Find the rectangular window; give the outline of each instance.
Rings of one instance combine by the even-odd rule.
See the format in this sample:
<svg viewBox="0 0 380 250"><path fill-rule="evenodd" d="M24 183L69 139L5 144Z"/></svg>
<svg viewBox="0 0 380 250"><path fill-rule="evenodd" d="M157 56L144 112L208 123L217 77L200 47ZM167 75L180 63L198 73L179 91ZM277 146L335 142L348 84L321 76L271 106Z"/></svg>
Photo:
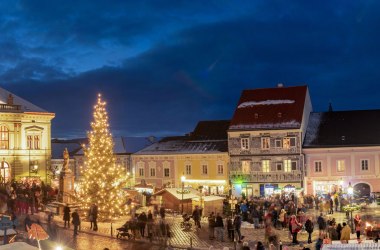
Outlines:
<svg viewBox="0 0 380 250"><path fill-rule="evenodd" d="M208 166L205 164L203 164L202 167L202 175L208 175Z"/></svg>
<svg viewBox="0 0 380 250"><path fill-rule="evenodd" d="M241 149L245 150L249 150L249 138L241 138Z"/></svg>
<svg viewBox="0 0 380 250"><path fill-rule="evenodd" d="M270 149L270 138L268 137L264 137L262 138L261 139L261 148L266 150Z"/></svg>
<svg viewBox="0 0 380 250"><path fill-rule="evenodd" d="M9 147L9 131L7 127L5 126L0 126L0 149L8 149Z"/></svg>
<svg viewBox="0 0 380 250"><path fill-rule="evenodd" d="M337 170L338 172L342 172L345 171L345 161L343 160L337 160Z"/></svg>
<svg viewBox="0 0 380 250"><path fill-rule="evenodd" d="M361 170L363 171L367 171L368 169L368 160L361 160Z"/></svg>
<svg viewBox="0 0 380 250"><path fill-rule="evenodd" d="M283 148L285 149L289 149L295 147L296 147L296 138L294 137L287 137L283 139Z"/></svg>
<svg viewBox="0 0 380 250"><path fill-rule="evenodd" d="M250 172L250 161L243 161L241 162L242 168L243 175L244 174L249 174Z"/></svg>
<svg viewBox="0 0 380 250"><path fill-rule="evenodd" d="M265 172L270 172L270 161L268 160L262 160L262 171Z"/></svg>
<svg viewBox="0 0 380 250"><path fill-rule="evenodd" d="M139 177L144 177L144 168L139 168Z"/></svg>
<svg viewBox="0 0 380 250"><path fill-rule="evenodd" d="M40 149L40 136L39 135L35 135L34 138L34 149Z"/></svg>
<svg viewBox="0 0 380 250"><path fill-rule="evenodd" d="M151 177L155 177L156 175L156 169L155 168L151 168L150 171L150 175Z"/></svg>
<svg viewBox="0 0 380 250"><path fill-rule="evenodd" d="M168 168L164 168L164 177L170 177L170 169Z"/></svg>
<svg viewBox="0 0 380 250"><path fill-rule="evenodd" d="M27 138L27 147L28 149L32 149L33 143L33 139L32 135L28 135Z"/></svg>
<svg viewBox="0 0 380 250"><path fill-rule="evenodd" d="M291 160L284 160L284 171L287 172L291 172L292 165L291 164Z"/></svg>
<svg viewBox="0 0 380 250"><path fill-rule="evenodd" d="M283 163L279 162L277 163L276 164L276 170L278 171L282 171L282 164Z"/></svg>
<svg viewBox="0 0 380 250"><path fill-rule="evenodd" d="M292 161L291 163L291 167L292 171L296 171L297 169L297 162L296 161Z"/></svg>
<svg viewBox="0 0 380 250"><path fill-rule="evenodd" d="M189 164L188 163L185 167L186 171L186 175L191 175L191 165Z"/></svg>
<svg viewBox="0 0 380 250"><path fill-rule="evenodd" d="M224 171L224 167L223 164L218 164L217 167L218 175L223 175Z"/></svg>
<svg viewBox="0 0 380 250"><path fill-rule="evenodd" d="M314 161L315 168L315 172L322 172L322 162L320 161L316 161L315 163Z"/></svg>
<svg viewBox="0 0 380 250"><path fill-rule="evenodd" d="M282 140L280 139L276 139L275 142L275 147L278 148L282 148Z"/></svg>

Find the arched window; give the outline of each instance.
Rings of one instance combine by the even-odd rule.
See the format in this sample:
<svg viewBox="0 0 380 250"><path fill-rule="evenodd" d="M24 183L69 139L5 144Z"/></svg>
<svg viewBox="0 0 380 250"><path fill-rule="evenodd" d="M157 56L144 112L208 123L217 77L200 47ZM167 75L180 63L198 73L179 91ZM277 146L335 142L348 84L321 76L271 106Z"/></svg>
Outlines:
<svg viewBox="0 0 380 250"><path fill-rule="evenodd" d="M1 165L0 172L2 184L3 182L4 184L9 182L10 180L10 170L8 162L7 162L3 160L2 162L1 160Z"/></svg>
<svg viewBox="0 0 380 250"><path fill-rule="evenodd" d="M9 149L9 131L7 127L3 125L1 126L0 127L0 149Z"/></svg>

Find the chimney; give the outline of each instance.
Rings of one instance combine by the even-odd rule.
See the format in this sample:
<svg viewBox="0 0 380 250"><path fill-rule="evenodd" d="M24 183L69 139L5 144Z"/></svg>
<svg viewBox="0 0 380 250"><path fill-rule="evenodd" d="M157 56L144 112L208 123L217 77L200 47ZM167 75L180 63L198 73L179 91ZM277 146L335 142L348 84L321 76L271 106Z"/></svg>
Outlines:
<svg viewBox="0 0 380 250"><path fill-rule="evenodd" d="M11 94L9 94L7 100L7 104L9 105L13 105L13 95Z"/></svg>
<svg viewBox="0 0 380 250"><path fill-rule="evenodd" d="M278 82L277 87L280 88L284 87L284 84L283 83L279 83Z"/></svg>

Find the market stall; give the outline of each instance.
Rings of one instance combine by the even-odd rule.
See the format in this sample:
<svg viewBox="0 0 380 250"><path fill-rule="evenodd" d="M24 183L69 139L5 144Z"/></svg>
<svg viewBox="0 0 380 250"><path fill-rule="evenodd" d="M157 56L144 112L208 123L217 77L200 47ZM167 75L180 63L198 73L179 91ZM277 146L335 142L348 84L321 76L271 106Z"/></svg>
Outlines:
<svg viewBox="0 0 380 250"><path fill-rule="evenodd" d="M223 202L224 198L219 196L203 196L201 197L196 197L192 199L192 203L193 209L197 206L203 208L203 216L208 216L211 212L223 214Z"/></svg>

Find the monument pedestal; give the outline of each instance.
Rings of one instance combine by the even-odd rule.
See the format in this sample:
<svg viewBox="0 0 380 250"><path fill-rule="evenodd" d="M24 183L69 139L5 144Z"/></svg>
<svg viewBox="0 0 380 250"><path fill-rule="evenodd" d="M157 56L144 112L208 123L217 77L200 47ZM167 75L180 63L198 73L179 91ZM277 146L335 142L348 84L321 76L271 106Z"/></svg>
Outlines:
<svg viewBox="0 0 380 250"><path fill-rule="evenodd" d="M61 202L70 204L75 202L72 197L74 192L74 176L71 170L69 169L65 169L67 170L63 170L60 174L59 187L59 195L60 199L59 201Z"/></svg>

